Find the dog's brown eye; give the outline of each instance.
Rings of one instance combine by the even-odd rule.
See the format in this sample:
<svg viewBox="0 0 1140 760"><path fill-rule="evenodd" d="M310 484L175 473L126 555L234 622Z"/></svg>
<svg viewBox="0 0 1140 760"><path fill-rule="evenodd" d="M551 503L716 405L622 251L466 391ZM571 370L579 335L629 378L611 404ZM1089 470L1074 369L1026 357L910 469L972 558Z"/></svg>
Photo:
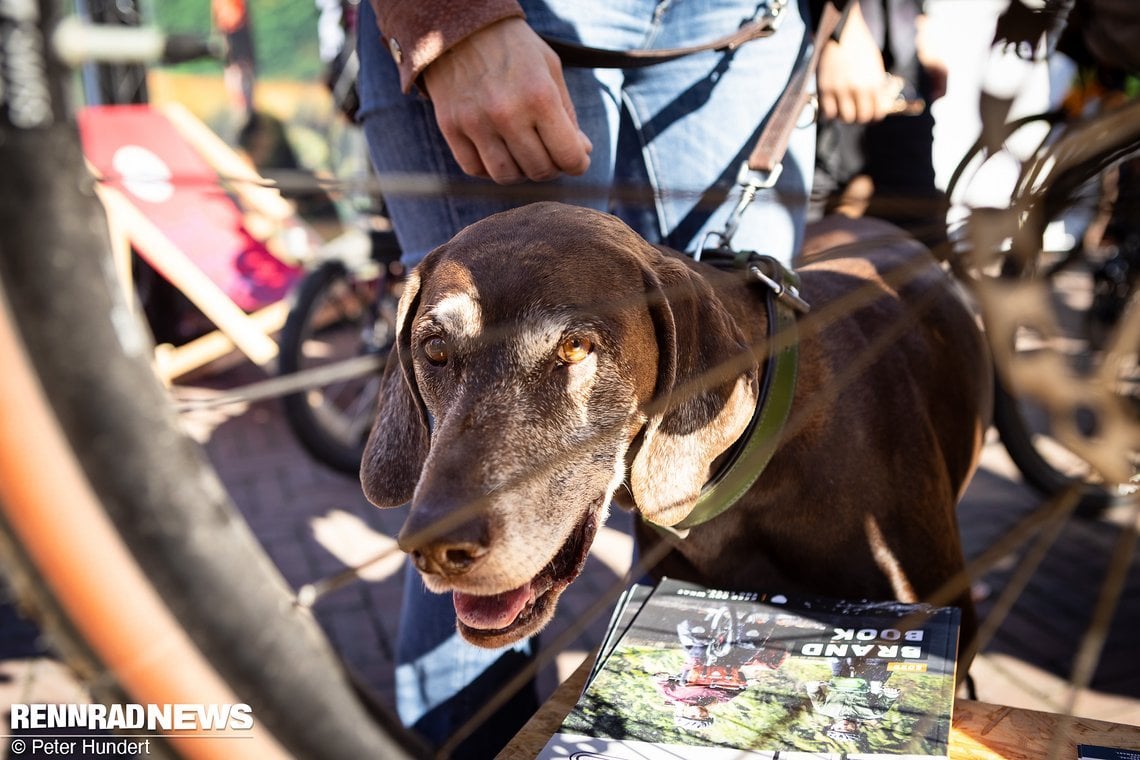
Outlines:
<svg viewBox="0 0 1140 760"><path fill-rule="evenodd" d="M442 338L437 336L427 339L423 344L423 352L427 359L434 364L445 364L448 358L448 343Z"/></svg>
<svg viewBox="0 0 1140 760"><path fill-rule="evenodd" d="M592 349L592 343L588 338L572 336L564 340L559 347L558 354L558 358L563 362L567 364L575 364L584 360L589 354Z"/></svg>

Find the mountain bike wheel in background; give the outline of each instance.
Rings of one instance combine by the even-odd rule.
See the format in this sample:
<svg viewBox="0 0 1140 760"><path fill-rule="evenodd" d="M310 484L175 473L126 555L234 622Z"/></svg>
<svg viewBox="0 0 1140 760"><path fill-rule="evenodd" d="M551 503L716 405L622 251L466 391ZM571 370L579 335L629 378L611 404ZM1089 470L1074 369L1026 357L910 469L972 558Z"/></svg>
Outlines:
<svg viewBox="0 0 1140 760"><path fill-rule="evenodd" d="M1075 512L1086 517L1095 517L1109 508L1134 497L1137 489L1137 462L1134 448L1129 473L1125 473L1123 481L1107 478L1094 468L1079 451L1067 445L1050 420L1048 408L1024 394L1016 395L1005 388L1008 381L999 378L995 385L994 425L1007 452L1027 483L1046 495L1058 494L1077 480L1081 485ZM1072 421L1077 436L1088 438L1097 435L1096 413L1090 410L1076 414ZM1121 382L1135 387L1137 376L1132 372L1129 377L1121 377ZM1128 405L1138 402L1134 388L1124 400ZM1129 415L1133 424L1136 420L1134 412Z"/></svg>
<svg viewBox="0 0 1140 760"><path fill-rule="evenodd" d="M1008 221L1016 220L1018 229L996 275L977 282L997 367L994 422L1004 446L1028 483L1050 496L1078 481L1081 485L1078 513L1091 517L1134 496L1140 484L1140 298L1117 294L1121 307L1110 323L1096 316L1099 272L1110 253L1108 242L1079 239L1063 247L1045 243L1049 223L1062 218L1086 197L1091 182L1140 152L1140 104L1132 103L1117 114L1121 129L1101 128L1093 136L1071 131L1027 166ZM1123 209L1128 219L1135 210Z"/></svg>
<svg viewBox="0 0 1140 760"><path fill-rule="evenodd" d="M302 280L280 338L279 370L284 375L312 369L357 356L385 356L394 336L395 302L389 291L390 276L387 271L353 273L341 261L331 260L323 263ZM284 396L282 400L286 418L291 429L307 451L318 461L348 475L357 476L365 443L375 414L380 375L378 371Z"/></svg>
<svg viewBox="0 0 1140 760"><path fill-rule="evenodd" d="M53 51L60 8L48 2L0 5L0 29L23 44L0 46L0 70L19 73L20 86L0 93L0 352L6 359L0 378L0 561L24 609L36 613L51 642L99 697L122 705L247 704L255 725L243 735L155 734L166 750L186 757L404 757L423 753L393 717L362 700L309 612L299 605L236 511L199 447L181 431L165 390L150 369L153 345L127 300L112 263L107 226L86 168L66 88L70 76Z"/></svg>

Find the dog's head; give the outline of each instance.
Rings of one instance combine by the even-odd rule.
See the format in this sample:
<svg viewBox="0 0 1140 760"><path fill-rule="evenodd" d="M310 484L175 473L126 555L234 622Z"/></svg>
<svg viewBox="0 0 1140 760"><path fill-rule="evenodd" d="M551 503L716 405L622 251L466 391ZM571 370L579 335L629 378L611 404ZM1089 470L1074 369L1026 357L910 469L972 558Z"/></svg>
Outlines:
<svg viewBox="0 0 1140 760"><path fill-rule="evenodd" d="M557 598L580 571L613 493L626 481L642 515L660 524L676 524L690 511L714 459L740 433L750 414L750 374L693 391L685 382L712 364L747 349L704 281L684 261L651 246L613 216L551 202L502 213L471 226L432 253L410 275L398 309L397 342L385 367L377 417L362 462L362 481L367 497L378 506L412 505L399 539L433 592L452 591L461 633L474 644L497 647L535 633L551 618Z"/></svg>

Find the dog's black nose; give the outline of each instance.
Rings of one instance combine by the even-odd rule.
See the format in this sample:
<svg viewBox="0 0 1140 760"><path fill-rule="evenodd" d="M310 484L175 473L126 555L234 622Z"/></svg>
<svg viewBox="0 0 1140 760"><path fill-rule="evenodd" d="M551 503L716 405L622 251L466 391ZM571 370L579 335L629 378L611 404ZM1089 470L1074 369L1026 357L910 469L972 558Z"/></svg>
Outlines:
<svg viewBox="0 0 1140 760"><path fill-rule="evenodd" d="M460 543L437 542L414 550L410 553L415 565L422 573L446 575L460 575L468 572L475 567L488 550L485 546L466 542Z"/></svg>
<svg viewBox="0 0 1140 760"><path fill-rule="evenodd" d="M480 509L482 503L464 496L431 488L429 483L413 504L408 516L397 537L399 547L411 556L417 569L426 574L453 576L471 572L490 551L492 530L486 516Z"/></svg>

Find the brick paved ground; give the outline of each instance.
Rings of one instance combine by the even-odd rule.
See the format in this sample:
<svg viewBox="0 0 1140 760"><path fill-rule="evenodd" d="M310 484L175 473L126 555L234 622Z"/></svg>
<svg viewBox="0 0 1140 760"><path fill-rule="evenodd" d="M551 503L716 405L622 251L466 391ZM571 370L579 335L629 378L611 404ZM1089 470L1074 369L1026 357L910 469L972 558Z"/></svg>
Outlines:
<svg viewBox="0 0 1140 760"><path fill-rule="evenodd" d="M402 518L400 510L380 511L366 503L355 480L326 469L310 460L291 436L274 401L193 414L186 418L188 429L203 442L230 494L288 581L296 587L388 551L387 557L369 568L363 579L320 600L315 614L350 666L386 700L392 694L392 659L404 564L391 547ZM1070 520L973 668L980 700L1053 711L1065 709L1068 697L1066 682L1073 668L1073 653L1087 626L1109 559L1123 534L1128 515L1117 513L1096 521ZM1140 725L1140 653L1135 632L1140 624L1140 565L1130 557L1123 592L1091 689L1082 691L1075 712L1086 716ZM975 558L1036 506L1039 500L1020 483L999 444L988 444L982 467L960 510L968 555ZM75 702L83 693L42 648L33 627L19 619L9 607L0 607L0 703L47 701ZM616 515L601 533L584 573L565 596L556 623L543 638L548 643L581 618L594 600L611 588L629 562L631 540L624 515ZM539 682L547 692L598 643L606 622L604 614L556 654ZM254 370L243 365L195 386L175 389L180 397L202 397L257 378ZM1005 556L981 579L991 592L980 604L983 615L993 609L1014 573L1018 551Z"/></svg>

